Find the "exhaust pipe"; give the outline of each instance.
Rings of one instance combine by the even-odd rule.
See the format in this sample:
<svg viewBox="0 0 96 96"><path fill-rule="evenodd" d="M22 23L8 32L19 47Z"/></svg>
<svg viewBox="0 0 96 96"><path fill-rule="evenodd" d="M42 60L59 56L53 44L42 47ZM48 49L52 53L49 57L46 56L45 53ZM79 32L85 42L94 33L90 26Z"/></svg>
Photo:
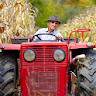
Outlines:
<svg viewBox="0 0 96 96"><path fill-rule="evenodd" d="M70 65L71 70L75 70L78 64L77 60L78 62L78 59L84 59L86 57L85 54L81 54L76 56L72 59L72 61Z"/></svg>

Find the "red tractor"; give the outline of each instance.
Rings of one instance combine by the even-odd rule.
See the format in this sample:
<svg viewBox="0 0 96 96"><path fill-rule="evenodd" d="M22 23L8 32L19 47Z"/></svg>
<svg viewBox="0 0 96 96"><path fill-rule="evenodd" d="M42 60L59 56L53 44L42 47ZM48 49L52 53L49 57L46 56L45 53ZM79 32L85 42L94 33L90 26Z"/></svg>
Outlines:
<svg viewBox="0 0 96 96"><path fill-rule="evenodd" d="M68 96L68 92L72 96L95 96L95 84L96 86L95 67L96 60L95 58L96 54L95 47L96 47L94 42L82 43L78 43L77 32L82 32L83 42L84 40L83 33L91 30L89 29L83 28L85 29L79 29L71 32L69 38L63 38L66 42L49 41L45 41L41 40L32 42L24 42L29 40L28 39L27 37L23 38L14 38L14 44L1 44L0 47L1 51L0 56L0 96L17 96L18 86L20 86L21 90L21 96ZM77 83L76 87L73 88L72 82L72 74L74 74L75 75L77 79ZM75 32L75 38L70 37L72 32ZM34 36L38 37L43 34L39 34ZM23 44L17 44L22 42L23 40ZM19 80L20 80L20 84L19 85ZM19 77L20 74L20 78Z"/></svg>

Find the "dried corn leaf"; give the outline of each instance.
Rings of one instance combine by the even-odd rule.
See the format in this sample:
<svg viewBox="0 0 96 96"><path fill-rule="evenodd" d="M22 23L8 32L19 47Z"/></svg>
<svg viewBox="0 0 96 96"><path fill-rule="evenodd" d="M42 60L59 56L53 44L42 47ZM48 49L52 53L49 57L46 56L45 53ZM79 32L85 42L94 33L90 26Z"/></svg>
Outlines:
<svg viewBox="0 0 96 96"><path fill-rule="evenodd" d="M0 11L1 9L0 14L0 26L2 25L3 28L4 26L4 33L0 33L0 43L11 43L11 39L15 37L28 37L32 34L34 34L35 30L35 22L34 18L37 16L38 10L36 9L32 9L33 6L29 3L27 3L27 0L1 0L0 3L0 9L1 7ZM33 12L35 13L31 13L31 10L35 11Z"/></svg>
<svg viewBox="0 0 96 96"><path fill-rule="evenodd" d="M96 41L96 6L94 6L90 8L89 7L86 13L84 14L80 14L79 16L75 16L72 20L68 20L67 24L64 24L58 27L57 30L58 31L65 37L68 37L71 31L76 30L79 28L89 28L92 30L90 32L84 33L85 40L86 42L89 41ZM82 42L82 36L80 32L78 34L79 42ZM72 34L71 37L74 37L75 35L76 34Z"/></svg>

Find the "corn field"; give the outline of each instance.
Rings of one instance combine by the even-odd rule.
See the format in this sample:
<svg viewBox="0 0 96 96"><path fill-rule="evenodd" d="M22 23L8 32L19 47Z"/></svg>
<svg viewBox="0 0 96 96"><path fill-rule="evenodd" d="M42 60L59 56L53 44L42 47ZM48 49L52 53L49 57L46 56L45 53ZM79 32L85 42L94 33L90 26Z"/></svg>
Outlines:
<svg viewBox="0 0 96 96"><path fill-rule="evenodd" d="M27 0L0 0L0 25L1 29L0 30L4 32L0 33L0 39L0 43L12 43L11 39L13 39L15 37L29 37L30 35L35 33L35 22L34 18L37 16L38 12L38 11L34 6L27 2ZM67 24L65 24L59 25L62 27L58 27L57 31L61 33L64 37L68 37L70 32L74 30L77 30L79 28L90 28L91 30L90 32L86 32L84 33L85 41L86 42L91 41L95 41L96 43L96 37L95 39L96 35L95 33L96 27L96 6L92 6L94 7L88 7L88 9L86 13L84 14L80 14L79 16L75 16L72 20L68 20ZM80 31L78 34L79 42L82 42L82 39ZM71 37L74 37L75 35L76 34L72 34Z"/></svg>
<svg viewBox="0 0 96 96"><path fill-rule="evenodd" d="M28 4L27 0L0 0L0 26L4 32L0 33L0 43L12 43L11 40L12 38L17 37L28 37L32 34L34 34L35 30L35 21L34 19L37 15L38 11L34 6L34 10L33 7L29 2ZM3 29L4 27L4 31Z"/></svg>
<svg viewBox="0 0 96 96"><path fill-rule="evenodd" d="M89 6L88 9L85 14L80 14L79 16L75 16L72 20L68 20L67 24L63 24L57 28L57 31L61 33L64 37L68 37L70 32L74 30L77 30L79 28L89 28L92 30L88 32L84 32L85 42L92 41L96 42L96 6L94 6L90 8ZM78 34L79 42L82 42L82 34L79 32ZM74 37L75 35L76 34L72 34L71 37Z"/></svg>

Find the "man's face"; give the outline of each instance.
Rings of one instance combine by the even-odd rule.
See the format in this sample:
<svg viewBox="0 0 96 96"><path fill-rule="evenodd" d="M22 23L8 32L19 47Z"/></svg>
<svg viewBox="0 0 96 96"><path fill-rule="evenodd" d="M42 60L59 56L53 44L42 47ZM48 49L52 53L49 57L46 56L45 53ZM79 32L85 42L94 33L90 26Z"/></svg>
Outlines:
<svg viewBox="0 0 96 96"><path fill-rule="evenodd" d="M57 21L49 21L51 22L47 22L48 28L50 30L54 31L57 27L59 24L59 22Z"/></svg>

